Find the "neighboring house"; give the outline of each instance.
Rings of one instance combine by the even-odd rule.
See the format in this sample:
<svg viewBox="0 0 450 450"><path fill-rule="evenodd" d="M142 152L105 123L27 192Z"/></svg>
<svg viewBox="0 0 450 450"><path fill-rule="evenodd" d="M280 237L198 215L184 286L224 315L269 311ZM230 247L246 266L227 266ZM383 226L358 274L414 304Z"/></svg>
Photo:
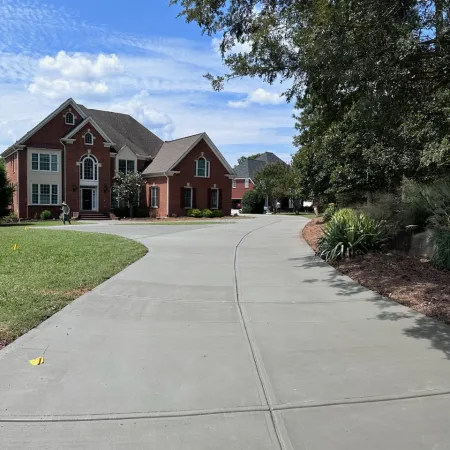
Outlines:
<svg viewBox="0 0 450 450"><path fill-rule="evenodd" d="M33 218L47 208L55 218L59 216L62 201L66 201L74 212L87 217L100 214L106 217L115 204L112 193L113 177L118 173L143 171L147 183L145 192L140 201L140 206L156 210L156 216L183 215L189 207L220 209L226 214L231 214L231 197L233 170L205 132L166 143L129 115L89 109L76 103L73 99L69 99L3 153L8 178L16 187L13 197L13 210L21 218Z"/></svg>
<svg viewBox="0 0 450 450"><path fill-rule="evenodd" d="M286 163L271 152L266 152L253 159L246 159L234 168L235 176L232 185L232 207L236 209L240 209L243 196L245 193L254 189L255 185L253 180L258 171L268 164L271 163L281 163L285 164Z"/></svg>

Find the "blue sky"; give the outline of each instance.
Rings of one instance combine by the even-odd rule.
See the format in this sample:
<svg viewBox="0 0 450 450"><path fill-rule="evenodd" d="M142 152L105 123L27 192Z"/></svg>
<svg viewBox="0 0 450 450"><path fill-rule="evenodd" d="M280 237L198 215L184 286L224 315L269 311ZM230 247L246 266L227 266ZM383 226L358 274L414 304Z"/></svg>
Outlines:
<svg viewBox="0 0 450 450"><path fill-rule="evenodd" d="M0 110L0 151L19 138L67 98L71 97L89 107L129 113L161 137L166 140L206 131L233 165L240 155L248 155L256 152L271 151L288 161L294 150L291 143L294 132L293 107L280 97L283 87L278 85L268 86L256 79L235 80L227 85L222 93L214 92L202 75L207 72L218 74L225 71L217 51L217 39L202 35L197 25L185 23L184 18L176 18L180 8L168 6L169 0L72 0L0 0L0 96L2 103Z"/></svg>

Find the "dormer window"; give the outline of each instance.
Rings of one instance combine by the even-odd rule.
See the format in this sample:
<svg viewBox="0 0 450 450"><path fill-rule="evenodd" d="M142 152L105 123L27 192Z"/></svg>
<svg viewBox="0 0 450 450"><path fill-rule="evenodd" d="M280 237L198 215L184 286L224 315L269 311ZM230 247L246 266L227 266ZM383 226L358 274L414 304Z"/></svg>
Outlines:
<svg viewBox="0 0 450 450"><path fill-rule="evenodd" d="M74 125L75 123L75 118L72 112L67 112L65 115L65 124L70 125Z"/></svg>
<svg viewBox="0 0 450 450"><path fill-rule="evenodd" d="M195 173L196 177L202 177L209 178L210 174L210 162L208 161L202 155L196 162L196 166Z"/></svg>
<svg viewBox="0 0 450 450"><path fill-rule="evenodd" d="M89 132L84 135L84 140L85 144L89 145L93 145L94 138L93 137L92 133Z"/></svg>

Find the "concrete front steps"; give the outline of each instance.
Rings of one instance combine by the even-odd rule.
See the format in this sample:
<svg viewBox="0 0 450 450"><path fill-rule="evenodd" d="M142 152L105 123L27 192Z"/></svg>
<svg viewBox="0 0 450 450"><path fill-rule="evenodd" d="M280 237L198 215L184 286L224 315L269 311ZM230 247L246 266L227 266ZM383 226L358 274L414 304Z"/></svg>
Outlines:
<svg viewBox="0 0 450 450"><path fill-rule="evenodd" d="M94 221L105 220L110 220L110 216L103 213L87 211L83 211L81 212L80 212L77 218L79 220L90 220Z"/></svg>

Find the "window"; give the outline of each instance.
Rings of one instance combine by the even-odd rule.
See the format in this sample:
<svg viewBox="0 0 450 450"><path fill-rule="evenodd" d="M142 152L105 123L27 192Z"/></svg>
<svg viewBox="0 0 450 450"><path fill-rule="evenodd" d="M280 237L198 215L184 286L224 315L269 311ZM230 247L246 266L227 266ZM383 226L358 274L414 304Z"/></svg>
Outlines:
<svg viewBox="0 0 450 450"><path fill-rule="evenodd" d="M51 171L53 172L57 172L58 170L58 159L57 155L53 154L51 156Z"/></svg>
<svg viewBox="0 0 450 450"><path fill-rule="evenodd" d="M190 187L185 187L184 190L184 200L183 205L184 203L184 208L188 208L189 209L193 207L193 189Z"/></svg>
<svg viewBox="0 0 450 450"><path fill-rule="evenodd" d="M32 153L32 171L38 171L57 172L59 171L58 162L58 154Z"/></svg>
<svg viewBox="0 0 450 450"><path fill-rule="evenodd" d="M69 112L65 114L65 123L69 125L74 125L75 123L75 119L73 113Z"/></svg>
<svg viewBox="0 0 450 450"><path fill-rule="evenodd" d="M159 189L157 186L152 186L151 189L151 208L158 208L159 206L159 191L158 193Z"/></svg>
<svg viewBox="0 0 450 450"><path fill-rule="evenodd" d="M81 158L80 167L80 180L97 181L98 179L98 165L97 160L94 156L90 155L86 155Z"/></svg>
<svg viewBox="0 0 450 450"><path fill-rule="evenodd" d="M84 135L84 140L85 144L90 145L92 145L94 143L94 139L92 133L89 132Z"/></svg>
<svg viewBox="0 0 450 450"><path fill-rule="evenodd" d="M210 162L205 159L204 157L200 157L196 162L196 169L195 173L197 177L208 177L210 176L209 171L210 173Z"/></svg>
<svg viewBox="0 0 450 450"><path fill-rule="evenodd" d="M119 168L119 173L127 174L128 173L134 173L135 171L135 161L133 160L125 160L119 159L119 165L118 170Z"/></svg>
<svg viewBox="0 0 450 450"><path fill-rule="evenodd" d="M237 184L236 179L233 179L232 182L232 188L235 189L236 187L236 182Z"/></svg>
<svg viewBox="0 0 450 450"><path fill-rule="evenodd" d="M218 209L219 205L219 189L215 188L212 188L210 192L210 209Z"/></svg>
<svg viewBox="0 0 450 450"><path fill-rule="evenodd" d="M245 187L246 189L249 188L249 178L245 178Z"/></svg>
<svg viewBox="0 0 450 450"><path fill-rule="evenodd" d="M55 205L59 203L58 192L58 185L40 184L32 184L32 204L49 205Z"/></svg>
<svg viewBox="0 0 450 450"><path fill-rule="evenodd" d="M32 187L32 204L39 204L39 185L37 184L33 184Z"/></svg>
<svg viewBox="0 0 450 450"><path fill-rule="evenodd" d="M52 189L51 194L52 195L51 199L51 203L54 204L58 204L58 185L52 185Z"/></svg>

